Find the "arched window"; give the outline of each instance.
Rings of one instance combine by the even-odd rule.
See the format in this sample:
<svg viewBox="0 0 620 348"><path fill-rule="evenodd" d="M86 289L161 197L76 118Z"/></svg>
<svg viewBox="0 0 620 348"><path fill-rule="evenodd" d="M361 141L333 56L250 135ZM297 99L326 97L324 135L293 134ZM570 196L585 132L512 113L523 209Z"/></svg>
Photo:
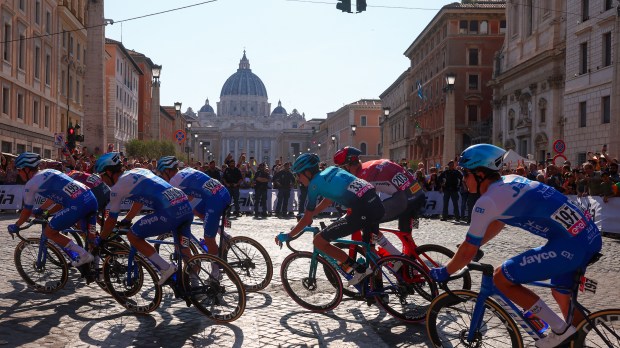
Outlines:
<svg viewBox="0 0 620 348"><path fill-rule="evenodd" d="M367 153L367 144L365 143L360 143L360 147L361 155L366 155Z"/></svg>
<svg viewBox="0 0 620 348"><path fill-rule="evenodd" d="M508 115L508 125L509 130L513 130L515 125L515 111L512 109L510 109Z"/></svg>

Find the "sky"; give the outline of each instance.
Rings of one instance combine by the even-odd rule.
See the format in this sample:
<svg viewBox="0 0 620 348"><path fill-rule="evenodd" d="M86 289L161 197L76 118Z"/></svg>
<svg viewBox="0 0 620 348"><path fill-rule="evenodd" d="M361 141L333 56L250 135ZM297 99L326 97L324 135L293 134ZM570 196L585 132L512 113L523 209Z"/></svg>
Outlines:
<svg viewBox="0 0 620 348"><path fill-rule="evenodd" d="M196 112L208 99L215 111L223 83L236 72L245 48L252 70L265 84L272 110L281 102L289 114L295 108L300 113L305 113L306 119L321 118L345 105L361 99L376 99L409 67L409 60L403 53L444 5L455 1L387 0L367 0L367 11L360 13L345 13L335 8L337 0L130 0L105 0L105 18L114 20L115 24L106 26L106 37L122 42L125 47L144 54L156 64L162 65L160 95L161 105L172 105L177 101L182 102L183 112L190 106ZM143 18L131 19L160 12L164 13Z"/></svg>

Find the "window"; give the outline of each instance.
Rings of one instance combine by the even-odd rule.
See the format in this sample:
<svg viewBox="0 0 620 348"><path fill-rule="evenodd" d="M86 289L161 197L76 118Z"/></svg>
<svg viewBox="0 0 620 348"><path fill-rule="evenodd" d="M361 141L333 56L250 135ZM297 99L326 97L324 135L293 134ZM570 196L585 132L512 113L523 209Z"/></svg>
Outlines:
<svg viewBox="0 0 620 348"><path fill-rule="evenodd" d="M470 21L469 24L469 33L472 34L477 34L478 32L478 21Z"/></svg>
<svg viewBox="0 0 620 348"><path fill-rule="evenodd" d="M465 20L461 20L459 24L459 34L467 34L468 22Z"/></svg>
<svg viewBox="0 0 620 348"><path fill-rule="evenodd" d="M62 47L65 48L66 48L66 34L67 36L66 30L65 32L63 28L62 33Z"/></svg>
<svg viewBox="0 0 620 348"><path fill-rule="evenodd" d="M610 97L611 96L604 96L602 99L602 108L601 106L602 112L602 123L605 124L610 123L611 108Z"/></svg>
<svg viewBox="0 0 620 348"><path fill-rule="evenodd" d="M69 34L69 55L72 56L73 56L73 50L74 42L73 35L71 34Z"/></svg>
<svg viewBox="0 0 620 348"><path fill-rule="evenodd" d="M66 95L66 79L65 77L66 75L64 70L62 70L61 73L61 93L62 95Z"/></svg>
<svg viewBox="0 0 620 348"><path fill-rule="evenodd" d="M25 57L26 44L25 34L20 34L19 38L18 49L18 68L22 70L26 69L25 68L25 62L26 56Z"/></svg>
<svg viewBox="0 0 620 348"><path fill-rule="evenodd" d="M468 76L468 89L471 90L478 90L479 88L479 77L477 74L473 74Z"/></svg>
<svg viewBox="0 0 620 348"><path fill-rule="evenodd" d="M474 66L480 65L479 64L479 52L477 48L473 48L469 49L469 65Z"/></svg>
<svg viewBox="0 0 620 348"><path fill-rule="evenodd" d="M480 34L488 34L488 21L485 20L480 22Z"/></svg>
<svg viewBox="0 0 620 348"><path fill-rule="evenodd" d="M44 126L45 128L49 128L50 124L50 107L47 105L45 105L44 110Z"/></svg>
<svg viewBox="0 0 620 348"><path fill-rule="evenodd" d="M80 101L80 81L78 80L76 80L76 101L79 105Z"/></svg>
<svg viewBox="0 0 620 348"><path fill-rule="evenodd" d="M68 77L68 99L72 99L74 98L73 93L73 78L70 74Z"/></svg>
<svg viewBox="0 0 620 348"><path fill-rule="evenodd" d="M41 148L39 147L33 147L32 150L32 152L36 153L40 155L41 155Z"/></svg>
<svg viewBox="0 0 620 348"><path fill-rule="evenodd" d="M589 19L589 0L582 0L581 5L581 19L583 23Z"/></svg>
<svg viewBox="0 0 620 348"><path fill-rule="evenodd" d="M541 108L539 113L540 115L540 123L543 124L546 122L546 108Z"/></svg>
<svg viewBox="0 0 620 348"><path fill-rule="evenodd" d="M41 51L40 47L36 46L35 48L34 67L34 76L36 79L40 79L40 51Z"/></svg>
<svg viewBox="0 0 620 348"><path fill-rule="evenodd" d="M11 60L11 46L12 36L11 25L5 23L4 28L4 34L3 53L3 57L4 61L10 62Z"/></svg>
<svg viewBox="0 0 620 348"><path fill-rule="evenodd" d="M603 50L603 60L602 64L604 67L609 66L611 65L612 61L612 49L611 32L610 32L603 34L602 42Z"/></svg>
<svg viewBox="0 0 620 348"><path fill-rule="evenodd" d="M21 153L26 152L26 146L23 144L18 144L16 145L17 153Z"/></svg>
<svg viewBox="0 0 620 348"><path fill-rule="evenodd" d="M19 9L24 12L25 12L26 7L25 6L25 0L19 0Z"/></svg>
<svg viewBox="0 0 620 348"><path fill-rule="evenodd" d="M604 0L604 10L606 11L611 9L612 8L613 0Z"/></svg>
<svg viewBox="0 0 620 348"><path fill-rule="evenodd" d="M50 54L46 54L45 65L45 84L49 86L51 81L51 58Z"/></svg>
<svg viewBox="0 0 620 348"><path fill-rule="evenodd" d="M579 127L586 127L586 120L587 114L586 103L585 101L579 103Z"/></svg>
<svg viewBox="0 0 620 348"><path fill-rule="evenodd" d="M21 120L24 120L24 96L22 93L18 93L17 96L17 118Z"/></svg>
<svg viewBox="0 0 620 348"><path fill-rule="evenodd" d="M506 32L506 20L501 20L500 22L499 31L500 33L505 34Z"/></svg>
<svg viewBox="0 0 620 348"><path fill-rule="evenodd" d="M588 46L587 42L585 42L580 45L580 61L579 72L580 74L584 74L588 72Z"/></svg>
<svg viewBox="0 0 620 348"><path fill-rule="evenodd" d="M41 2L38 0L37 0L35 4L35 22L38 26L40 24L41 18Z"/></svg>
<svg viewBox="0 0 620 348"><path fill-rule="evenodd" d="M2 94L2 103L3 101L2 110L3 114L9 114L10 110L10 89L7 87L3 87Z"/></svg>
<svg viewBox="0 0 620 348"><path fill-rule="evenodd" d="M365 143L361 143L360 146L361 155L366 155L367 153L367 144Z"/></svg>
<svg viewBox="0 0 620 348"><path fill-rule="evenodd" d="M46 11L45 29L45 32L49 34L51 33L52 20L51 13L50 11Z"/></svg>
<svg viewBox="0 0 620 348"><path fill-rule="evenodd" d="M515 111L512 109L511 109L508 114L508 122L509 130L513 130L514 129L514 125Z"/></svg>
<svg viewBox="0 0 620 348"><path fill-rule="evenodd" d="M12 153L12 143L10 142L2 141L1 144L1 151L7 153Z"/></svg>
<svg viewBox="0 0 620 348"><path fill-rule="evenodd" d="M49 149L44 149L44 158L51 158L51 150Z"/></svg>
<svg viewBox="0 0 620 348"><path fill-rule="evenodd" d="M39 125L39 101L35 100L33 103L33 124Z"/></svg>
<svg viewBox="0 0 620 348"><path fill-rule="evenodd" d="M77 56L77 60L80 61L81 59L81 45L78 41L77 46L77 50L76 48Z"/></svg>
<svg viewBox="0 0 620 348"><path fill-rule="evenodd" d="M581 164L586 162L586 153L584 152L582 152L577 154L577 163Z"/></svg>
<svg viewBox="0 0 620 348"><path fill-rule="evenodd" d="M526 14L526 35L528 36L532 35L533 29L534 9L532 5L532 0L527 0L527 2L525 6Z"/></svg>
<svg viewBox="0 0 620 348"><path fill-rule="evenodd" d="M469 105L467 106L468 118L468 122L470 123L477 122L478 120L478 106L476 105Z"/></svg>
<svg viewBox="0 0 620 348"><path fill-rule="evenodd" d="M367 126L367 116L361 116L360 120L361 126Z"/></svg>

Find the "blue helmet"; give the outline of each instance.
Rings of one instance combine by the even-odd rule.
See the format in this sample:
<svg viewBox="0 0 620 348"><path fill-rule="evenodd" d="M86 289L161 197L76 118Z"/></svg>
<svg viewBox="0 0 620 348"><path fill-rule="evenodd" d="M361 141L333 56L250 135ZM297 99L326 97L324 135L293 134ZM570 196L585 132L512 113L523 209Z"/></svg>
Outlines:
<svg viewBox="0 0 620 348"><path fill-rule="evenodd" d="M469 147L462 152L458 165L466 169L473 170L477 168L486 168L493 171L499 171L502 165L504 156L506 152L505 150L490 144L477 144Z"/></svg>
<svg viewBox="0 0 620 348"><path fill-rule="evenodd" d="M176 167L179 165L179 162L175 156L163 156L158 160L157 165L157 169L159 172L163 172L163 170Z"/></svg>
<svg viewBox="0 0 620 348"><path fill-rule="evenodd" d="M41 160L41 158L39 154L30 152L24 152L17 157L15 161L15 168L17 169L21 169L27 167L31 168L35 168L38 167Z"/></svg>
<svg viewBox="0 0 620 348"><path fill-rule="evenodd" d="M121 161L120 156L118 152L108 152L99 157L95 163L94 172L98 174L105 172L106 169L110 169L107 167L118 167L119 171L121 167Z"/></svg>
<svg viewBox="0 0 620 348"><path fill-rule="evenodd" d="M298 157L291 168L292 172L296 174L304 172L305 170L309 170L313 172L318 172L319 168L320 159L318 155L314 153L304 153Z"/></svg>

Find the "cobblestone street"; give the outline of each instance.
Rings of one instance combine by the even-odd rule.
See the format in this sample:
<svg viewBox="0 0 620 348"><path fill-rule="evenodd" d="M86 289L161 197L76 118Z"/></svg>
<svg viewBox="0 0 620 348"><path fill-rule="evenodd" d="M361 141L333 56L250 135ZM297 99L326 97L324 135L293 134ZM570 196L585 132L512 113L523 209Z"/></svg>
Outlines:
<svg viewBox="0 0 620 348"><path fill-rule="evenodd" d="M271 284L261 292L248 294L246 310L240 319L230 324L216 324L205 318L193 308L187 308L182 300L175 300L169 287L165 287L165 296L160 309L148 315L135 315L128 313L95 284L85 286L72 269L67 287L51 295L36 293L26 288L14 265L13 253L18 240L10 240L6 226L16 220L16 214L1 214L0 219L0 262L3 278L0 284L0 343L6 346L48 347L127 346L159 346L174 347L193 346L240 347L426 347L428 344L424 324L410 325L403 324L375 306L368 306L363 302L344 302L335 310L326 314L309 313L290 299L282 287L280 279L280 264L290 251L276 247L273 241L275 235L294 226L296 220L270 218L257 220L250 217L232 218L232 228L227 231L234 235L245 235L260 241L271 255L274 266L274 275ZM620 302L620 263L618 259L620 239L604 238L603 258L589 270L588 276L598 281L597 294L582 296L582 302L592 310L618 306ZM508 228L485 248L484 262L497 265L505 258L540 244L542 240L524 231ZM429 243L441 244L455 251L455 245L463 240L467 226L461 223L424 219L413 235L418 245ZM193 226L194 235L202 235L201 226ZM310 236L303 236L303 243L310 248ZM24 232L25 236L37 236L34 230ZM479 274L472 274L472 278L479 280ZM545 299L551 298L547 291Z"/></svg>

